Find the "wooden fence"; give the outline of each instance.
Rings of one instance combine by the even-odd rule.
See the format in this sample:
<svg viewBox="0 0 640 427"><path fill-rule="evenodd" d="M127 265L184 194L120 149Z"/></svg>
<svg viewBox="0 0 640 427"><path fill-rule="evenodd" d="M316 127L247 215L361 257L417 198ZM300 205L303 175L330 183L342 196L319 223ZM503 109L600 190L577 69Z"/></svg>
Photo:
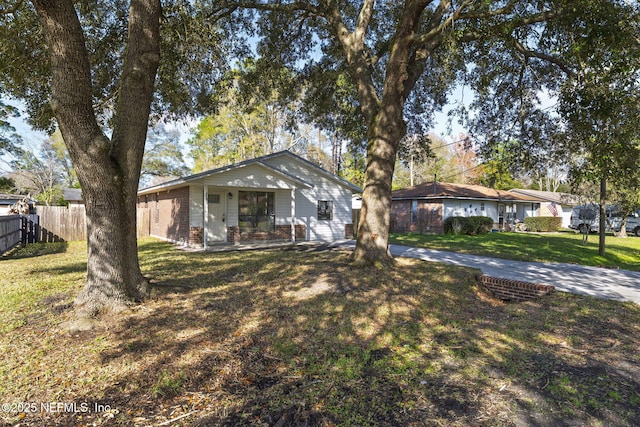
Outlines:
<svg viewBox="0 0 640 427"><path fill-rule="evenodd" d="M39 218L39 222L37 236L37 241L42 242L87 240L86 217L86 211L83 205L70 208L59 206L37 206L36 211ZM150 226L150 217L148 208L139 208L137 212L137 237L149 236Z"/></svg>
<svg viewBox="0 0 640 427"><path fill-rule="evenodd" d="M22 240L23 217L16 215L10 215L8 216L0 216L0 255L19 244Z"/></svg>
<svg viewBox="0 0 640 427"><path fill-rule="evenodd" d="M62 206L36 206L36 213L39 218L37 237L37 241L42 242L68 241L85 240L87 235L86 230L85 210L84 206L69 208Z"/></svg>

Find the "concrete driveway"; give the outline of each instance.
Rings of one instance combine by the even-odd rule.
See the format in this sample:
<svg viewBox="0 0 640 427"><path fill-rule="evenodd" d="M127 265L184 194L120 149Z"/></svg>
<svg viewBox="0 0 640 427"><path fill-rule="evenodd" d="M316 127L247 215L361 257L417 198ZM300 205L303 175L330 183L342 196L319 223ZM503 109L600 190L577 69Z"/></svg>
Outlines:
<svg viewBox="0 0 640 427"><path fill-rule="evenodd" d="M390 245L390 251L394 256L415 258L435 262L439 262L475 268L489 276L529 282L553 285L557 290L562 291L621 301L630 301L640 304L640 273L626 270L618 270L561 263L547 263L515 261L465 254L396 245ZM341 246L354 247L355 241L341 242Z"/></svg>
<svg viewBox="0 0 640 427"><path fill-rule="evenodd" d="M479 256L395 245L391 245L390 250L393 255L476 268L489 276L529 282L547 284L555 286L557 290L603 298L624 301L631 301L640 304L640 272L634 272L626 270L617 270L561 263L547 263L515 261Z"/></svg>

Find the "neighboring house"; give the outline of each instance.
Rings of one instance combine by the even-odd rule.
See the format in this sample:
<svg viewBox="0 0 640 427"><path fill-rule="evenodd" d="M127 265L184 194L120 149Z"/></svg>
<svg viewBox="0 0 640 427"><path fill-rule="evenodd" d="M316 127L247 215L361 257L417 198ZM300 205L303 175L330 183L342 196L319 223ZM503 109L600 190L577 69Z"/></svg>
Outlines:
<svg viewBox="0 0 640 427"><path fill-rule="evenodd" d="M523 195L504 190L496 190L477 185L472 185L437 182L430 182L392 192L391 221L391 232L444 233L444 219L453 216L486 216L493 219L495 229L504 230L510 229L514 223L523 221L527 217L535 217L540 216L540 204L545 201L537 197Z"/></svg>
<svg viewBox="0 0 640 427"><path fill-rule="evenodd" d="M527 196L536 197L545 201L541 203L540 212L540 216L558 216L562 217L562 227L569 228L570 226L572 209L579 204L579 197L571 194L555 192L524 189L511 189L510 192Z"/></svg>
<svg viewBox="0 0 640 427"><path fill-rule="evenodd" d="M334 240L353 236L352 209L352 194L361 192L360 188L288 151L284 151L174 180L140 190L138 194L138 207L150 209L150 235L191 246L205 246L220 243L233 243L270 240Z"/></svg>
<svg viewBox="0 0 640 427"><path fill-rule="evenodd" d="M9 215L9 211L13 205L20 201L25 200L25 195L20 195L8 194L0 193L0 215ZM26 200L29 206L31 210L35 204L34 200L30 198L26 198Z"/></svg>
<svg viewBox="0 0 640 427"><path fill-rule="evenodd" d="M84 201L82 195L82 190L78 188L64 188L63 191L63 195L64 201L68 202L68 207L71 209L85 206L84 205Z"/></svg>

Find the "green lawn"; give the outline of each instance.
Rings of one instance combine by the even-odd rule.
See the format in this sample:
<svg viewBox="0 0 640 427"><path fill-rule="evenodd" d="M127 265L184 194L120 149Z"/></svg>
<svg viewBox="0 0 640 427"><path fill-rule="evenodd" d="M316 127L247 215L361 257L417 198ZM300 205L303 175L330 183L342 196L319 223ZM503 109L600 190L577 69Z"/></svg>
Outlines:
<svg viewBox="0 0 640 427"><path fill-rule="evenodd" d="M482 255L515 260L529 261L573 263L594 266L600 265L615 266L629 270L640 271L640 239L634 236L626 238L620 238L609 235L606 238L606 253L604 257L598 256L598 235L590 235L586 246L582 244L582 235L571 232L561 232L559 233L490 233L476 236L448 234L444 235L400 234L393 234L390 239L391 243L396 244L442 250Z"/></svg>
<svg viewBox="0 0 640 427"><path fill-rule="evenodd" d="M154 285L151 299L128 311L102 318L94 330L70 334L63 325L73 317L72 301L83 285L87 245L78 242L29 246L0 259L3 274L0 283L0 394L7 405L0 414L0 425L49 426L89 425L254 426L260 425L361 426L508 426L531 425L640 426L640 307L636 304L602 300L558 292L537 301L509 305L494 299L476 284L474 270L401 258L393 270L358 269L352 265L346 252L261 251L225 253L189 253L147 238L140 245L141 266Z"/></svg>

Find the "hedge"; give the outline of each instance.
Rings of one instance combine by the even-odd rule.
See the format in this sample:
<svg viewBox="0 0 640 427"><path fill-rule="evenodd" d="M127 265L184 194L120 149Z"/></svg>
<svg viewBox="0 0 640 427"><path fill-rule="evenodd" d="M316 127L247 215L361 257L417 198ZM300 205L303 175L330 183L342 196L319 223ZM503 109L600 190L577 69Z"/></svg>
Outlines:
<svg viewBox="0 0 640 427"><path fill-rule="evenodd" d="M491 231L493 224L493 219L485 216L474 216L468 217L453 216L444 220L444 229L445 233L464 234L482 234Z"/></svg>
<svg viewBox="0 0 640 427"><path fill-rule="evenodd" d="M524 219L524 223L527 231L538 232L550 232L557 231L561 228L562 222L562 217L528 217Z"/></svg>

